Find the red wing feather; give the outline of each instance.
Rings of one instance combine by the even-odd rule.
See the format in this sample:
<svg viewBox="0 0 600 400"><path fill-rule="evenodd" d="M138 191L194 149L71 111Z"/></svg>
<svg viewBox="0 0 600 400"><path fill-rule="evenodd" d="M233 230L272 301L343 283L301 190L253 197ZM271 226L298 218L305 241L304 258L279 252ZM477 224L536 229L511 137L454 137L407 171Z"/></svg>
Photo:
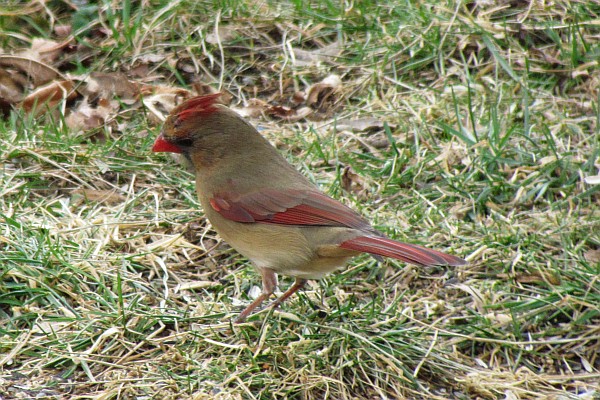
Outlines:
<svg viewBox="0 0 600 400"><path fill-rule="evenodd" d="M398 259L413 264L425 266L432 265L449 265L453 266L466 265L466 260L434 250L411 244L398 242L384 237L379 237L363 236L340 243L340 247L348 249Z"/></svg>
<svg viewBox="0 0 600 400"><path fill-rule="evenodd" d="M226 194L217 195L210 200L212 208L226 218L234 221L247 223L252 222L305 226L336 226L372 230L370 224L351 209L322 193L316 191L296 190L279 191L273 190L265 190L260 192L251 193L237 198Z"/></svg>

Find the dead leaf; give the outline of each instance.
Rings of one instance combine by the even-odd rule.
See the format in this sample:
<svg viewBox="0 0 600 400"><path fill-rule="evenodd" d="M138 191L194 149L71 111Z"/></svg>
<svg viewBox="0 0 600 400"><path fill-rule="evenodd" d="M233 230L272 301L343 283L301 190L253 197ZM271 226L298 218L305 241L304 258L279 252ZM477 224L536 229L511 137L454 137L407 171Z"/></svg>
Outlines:
<svg viewBox="0 0 600 400"><path fill-rule="evenodd" d="M276 117L290 121L293 120L298 120L305 117L307 114L304 109L297 110L281 105L272 105L260 99L253 98L249 100L247 106L240 108L233 108L237 113L244 117L256 118L262 115L267 115ZM299 117L299 111L302 111L302 115Z"/></svg>
<svg viewBox="0 0 600 400"><path fill-rule="evenodd" d="M150 82L157 80L157 75L151 73L152 70L149 65L161 62L165 60L167 56L160 54L150 53L137 57L134 61L128 71L128 75L131 77L139 78L143 81Z"/></svg>
<svg viewBox="0 0 600 400"><path fill-rule="evenodd" d="M193 96L192 93L185 89L166 86L159 86L145 85L141 87L141 92L144 106L150 111L149 118L155 123L160 123L164 121L171 110L183 101Z"/></svg>
<svg viewBox="0 0 600 400"><path fill-rule="evenodd" d="M128 70L129 76L137 78L143 78L148 77L149 73L150 73L150 69L147 63L140 63L138 62Z"/></svg>
<svg viewBox="0 0 600 400"><path fill-rule="evenodd" d="M347 130L355 132L374 131L380 130L384 128L384 122L380 119L372 117L364 117L366 118L352 119L342 119L337 121L336 126L337 130ZM396 126L388 124L388 125L393 128Z"/></svg>
<svg viewBox="0 0 600 400"><path fill-rule="evenodd" d="M21 56L37 60L43 63L48 64L53 63L71 44L73 37L60 43L52 40L41 38L33 38L30 49L26 50L20 54Z"/></svg>
<svg viewBox="0 0 600 400"><path fill-rule="evenodd" d="M142 85L140 89L141 96L146 96L166 94L180 96L182 101L187 98L192 96L192 93L186 89L176 87L161 85Z"/></svg>
<svg viewBox="0 0 600 400"><path fill-rule="evenodd" d="M278 106L271 106L267 107L266 111L269 115L278 116L276 117L286 118L292 116L295 112L294 110L288 107L282 106L276 105Z"/></svg>
<svg viewBox="0 0 600 400"><path fill-rule="evenodd" d="M209 85L203 82L196 81L191 84L192 88L196 95L200 96L212 94L217 93L216 89ZM232 101L233 96L223 90L219 98L219 102L223 104L227 105Z"/></svg>
<svg viewBox="0 0 600 400"><path fill-rule="evenodd" d="M255 118L266 115L273 117L279 118L288 122L295 122L306 118L315 112L309 107L294 108L279 104L274 105L261 99L255 98L251 98L244 107L230 107L243 117Z"/></svg>
<svg viewBox="0 0 600 400"><path fill-rule="evenodd" d="M380 152L371 144L369 140L366 139L360 135L358 135L350 131L343 131L343 134L351 138L357 142L369 152L379 158L382 157L381 152Z"/></svg>
<svg viewBox="0 0 600 400"><path fill-rule="evenodd" d="M144 63L159 63L163 62L166 58L166 56L162 54L151 53L147 53L138 57L137 58L136 60L141 62Z"/></svg>
<svg viewBox="0 0 600 400"><path fill-rule="evenodd" d="M292 103L297 104L295 105L303 104L306 100L307 97L305 92L301 91L297 91L299 92L295 92L291 99Z"/></svg>
<svg viewBox="0 0 600 400"><path fill-rule="evenodd" d="M341 54L342 48L341 44L338 42L333 42L333 43L314 50L292 49L294 55L293 60L295 66L305 66L314 65L323 62L332 62Z"/></svg>
<svg viewBox="0 0 600 400"><path fill-rule="evenodd" d="M54 31L57 37L65 37L70 35L72 31L72 26L70 25L57 25L54 27Z"/></svg>
<svg viewBox="0 0 600 400"><path fill-rule="evenodd" d="M361 194L364 190L364 184L362 180L358 174L354 173L350 167L346 166L343 171L341 175L341 185L344 190L356 194Z"/></svg>
<svg viewBox="0 0 600 400"><path fill-rule="evenodd" d="M297 109L294 115L291 116L285 119L289 122L293 122L301 120L307 118L312 115L314 114L314 110L309 107L302 107L298 109Z"/></svg>
<svg viewBox="0 0 600 400"><path fill-rule="evenodd" d="M335 95L342 83L340 77L336 75L330 75L320 82L313 85L309 88L307 96L306 104L311 107L321 110L329 109L336 101Z"/></svg>
<svg viewBox="0 0 600 400"><path fill-rule="evenodd" d="M236 37L235 28L233 25L220 25L217 30L207 34L205 41L210 44L214 44L225 43L230 41Z"/></svg>
<svg viewBox="0 0 600 400"><path fill-rule="evenodd" d="M385 149L390 147L390 143L388 138L383 131L373 133L369 133L368 137L365 138L365 142L371 146L376 149Z"/></svg>
<svg viewBox="0 0 600 400"><path fill-rule="evenodd" d="M231 108L243 117L252 118L256 118L264 114L268 107L268 103L260 99L254 98L248 99L247 105L241 108L235 107Z"/></svg>
<svg viewBox="0 0 600 400"><path fill-rule="evenodd" d="M66 117L65 122L70 129L76 131L80 130L85 131L93 129L102 126L111 116L116 114L119 108L118 102L112 102L106 99L100 99L97 103L97 107L92 107L89 103L87 98L84 98L70 114Z"/></svg>
<svg viewBox="0 0 600 400"><path fill-rule="evenodd" d="M85 84L78 90L83 94L91 99L98 98L110 98L117 97L123 100L136 100L140 93L140 87L138 83L129 80L123 73L117 72L94 72L82 80Z"/></svg>
<svg viewBox="0 0 600 400"><path fill-rule="evenodd" d="M0 69L0 97L11 104L15 104L22 100L23 96L23 92L24 88L19 82L12 78L14 75L3 69Z"/></svg>
<svg viewBox="0 0 600 400"><path fill-rule="evenodd" d="M0 56L0 66L14 69L24 73L27 75L35 87L45 84L55 79L59 78L66 79L55 69L41 62L29 58L14 56Z"/></svg>
<svg viewBox="0 0 600 400"><path fill-rule="evenodd" d="M55 106L60 102L64 100L71 100L77 97L78 95L74 89L73 81L68 80L62 80L53 82L48 85L41 87L28 95L21 103L21 105L26 111L30 112L35 108L42 110L45 108L40 108L41 105L45 105L51 108Z"/></svg>
<svg viewBox="0 0 600 400"><path fill-rule="evenodd" d="M584 257L586 260L587 261L591 263L600 263L600 250L589 250L584 253Z"/></svg>

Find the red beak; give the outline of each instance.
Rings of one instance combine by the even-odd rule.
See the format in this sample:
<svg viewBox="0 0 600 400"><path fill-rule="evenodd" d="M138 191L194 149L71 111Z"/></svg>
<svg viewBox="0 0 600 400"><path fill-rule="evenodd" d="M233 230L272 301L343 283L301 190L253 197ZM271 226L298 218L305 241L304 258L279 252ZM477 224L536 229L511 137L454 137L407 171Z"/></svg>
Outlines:
<svg viewBox="0 0 600 400"><path fill-rule="evenodd" d="M154 152L163 152L182 153L182 152L181 148L165 140L162 134L157 137L157 138L152 148L153 153Z"/></svg>

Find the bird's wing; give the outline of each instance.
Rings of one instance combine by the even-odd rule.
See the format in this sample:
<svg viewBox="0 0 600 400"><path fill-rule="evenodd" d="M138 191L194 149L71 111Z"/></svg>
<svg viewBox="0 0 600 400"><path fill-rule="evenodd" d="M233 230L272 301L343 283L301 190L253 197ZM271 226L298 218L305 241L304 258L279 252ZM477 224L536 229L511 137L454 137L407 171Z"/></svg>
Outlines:
<svg viewBox="0 0 600 400"><path fill-rule="evenodd" d="M361 231L358 236L340 243L339 247L349 250L394 258L417 265L448 265L457 266L467 264L463 259L434 250L415 245L398 242L387 238L372 228L369 223L348 207L318 191L296 190L275 190L271 189L240 196L224 193L217 195L210 199L210 205L214 210L227 219L243 223L264 223L299 226L328 226L353 228Z"/></svg>
<svg viewBox="0 0 600 400"><path fill-rule="evenodd" d="M371 231L373 229L370 224L350 208L320 192L307 190L282 190L268 189L240 196L224 193L216 195L210 199L210 205L214 210L227 219L248 224L253 222L301 226L339 226Z"/></svg>

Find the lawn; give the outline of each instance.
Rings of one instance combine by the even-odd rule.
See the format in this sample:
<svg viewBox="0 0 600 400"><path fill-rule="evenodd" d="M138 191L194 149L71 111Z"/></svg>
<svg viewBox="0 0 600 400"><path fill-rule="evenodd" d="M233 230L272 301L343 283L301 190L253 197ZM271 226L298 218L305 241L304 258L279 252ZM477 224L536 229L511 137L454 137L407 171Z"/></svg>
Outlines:
<svg viewBox="0 0 600 400"><path fill-rule="evenodd" d="M0 8L0 399L600 399L600 55L600 1L448 1L412 2L340 1L153 1L7 1ZM460 267L419 267L363 256L355 258L346 269L311 283L277 310L263 309L239 326L231 322L259 291L261 277L212 230L196 198L193 176L169 155L149 151L168 112L187 97L216 91L280 150L285 157L325 192L355 209L393 239L424 245L465 258L470 263ZM284 291L294 280L282 277L279 290Z"/></svg>

